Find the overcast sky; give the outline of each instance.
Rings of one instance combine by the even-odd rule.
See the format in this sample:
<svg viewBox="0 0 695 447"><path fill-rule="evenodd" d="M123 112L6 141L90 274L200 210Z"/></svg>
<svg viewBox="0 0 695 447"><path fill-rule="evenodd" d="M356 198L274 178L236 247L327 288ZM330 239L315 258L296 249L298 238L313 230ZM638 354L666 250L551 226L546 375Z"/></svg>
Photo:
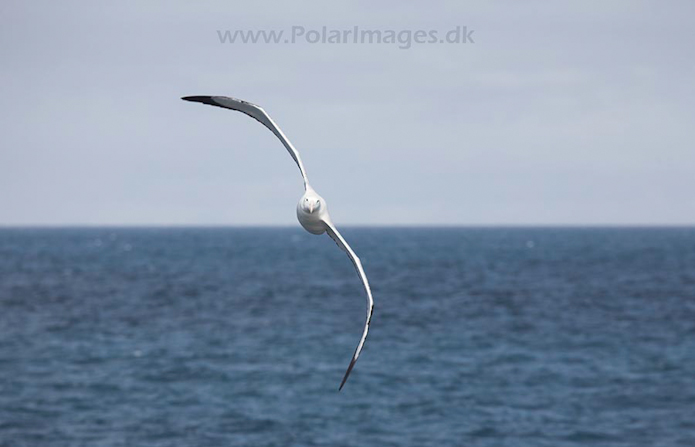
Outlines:
<svg viewBox="0 0 695 447"><path fill-rule="evenodd" d="M695 1L597 1L353 2L340 6L324 1L287 2L177 1L156 2L4 1L0 4L0 133L0 224L296 225L295 204L303 192L300 173L278 140L259 123L239 113L181 101L182 95L229 95L255 102L266 109L299 150L315 189L326 198L336 224L695 224L695 34L692 29ZM466 26L475 43L414 44L407 50L393 44L310 44L300 39L296 44L221 44L217 30L282 30L290 34L293 25L311 29L436 30L440 35L457 26Z"/></svg>

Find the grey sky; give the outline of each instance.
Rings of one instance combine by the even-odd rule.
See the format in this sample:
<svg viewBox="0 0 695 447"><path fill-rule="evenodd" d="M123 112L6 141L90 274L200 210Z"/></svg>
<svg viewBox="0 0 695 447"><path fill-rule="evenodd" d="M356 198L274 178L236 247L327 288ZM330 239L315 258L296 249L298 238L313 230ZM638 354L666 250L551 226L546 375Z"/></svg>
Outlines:
<svg viewBox="0 0 695 447"><path fill-rule="evenodd" d="M0 111L0 224L295 224L294 207L302 192L301 176L287 153L271 133L243 114L181 101L183 95L211 94L235 96L262 105L299 149L314 187L326 198L337 224L695 224L695 37L692 31L693 2L596 1L570 2L533 1L415 2L354 2L340 6L323 1L269 3L217 1L179 2L3 1L0 5ZM220 44L216 30L291 30L291 26L343 28L446 31L460 24L474 30L474 44L420 44L406 50L388 44Z"/></svg>

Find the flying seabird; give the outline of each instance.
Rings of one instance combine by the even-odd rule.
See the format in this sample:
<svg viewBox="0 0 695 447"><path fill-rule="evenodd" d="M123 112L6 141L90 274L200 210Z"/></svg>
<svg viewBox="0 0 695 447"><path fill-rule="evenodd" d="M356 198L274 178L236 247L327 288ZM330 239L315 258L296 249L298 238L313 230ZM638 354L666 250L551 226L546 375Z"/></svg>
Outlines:
<svg viewBox="0 0 695 447"><path fill-rule="evenodd" d="M298 166L304 181L305 192L298 202L296 210L298 219L303 228L310 233L319 235L325 232L334 240L338 247L345 251L352 262L362 282L367 294L367 311L365 324L361 338L343 378L339 388L341 391L348 378L363 348L368 332L373 311L373 300L371 290L365 273L360 260L336 228L329 216L325 200L310 186L305 169L298 152L281 130L262 108L254 104L234 98L221 96L189 96L181 98L187 101L198 102L241 112L257 120L266 127L278 137Z"/></svg>

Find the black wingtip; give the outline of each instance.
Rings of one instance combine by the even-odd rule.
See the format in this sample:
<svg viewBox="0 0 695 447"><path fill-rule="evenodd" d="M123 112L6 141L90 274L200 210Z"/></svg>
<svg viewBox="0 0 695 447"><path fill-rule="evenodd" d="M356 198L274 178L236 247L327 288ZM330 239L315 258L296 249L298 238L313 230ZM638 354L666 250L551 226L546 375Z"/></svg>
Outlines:
<svg viewBox="0 0 695 447"><path fill-rule="evenodd" d="M181 98L182 100L194 102L198 102L207 104L212 105L217 105L219 104L215 103L211 96L186 96Z"/></svg>
<svg viewBox="0 0 695 447"><path fill-rule="evenodd" d="M356 362L356 359L353 359L350 364L339 387L339 391L341 391L347 380Z"/></svg>

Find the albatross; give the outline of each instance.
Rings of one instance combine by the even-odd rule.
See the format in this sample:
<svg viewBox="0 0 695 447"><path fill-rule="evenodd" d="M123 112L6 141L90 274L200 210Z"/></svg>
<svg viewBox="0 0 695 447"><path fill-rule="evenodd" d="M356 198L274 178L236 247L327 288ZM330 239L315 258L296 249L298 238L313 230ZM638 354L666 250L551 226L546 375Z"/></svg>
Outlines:
<svg viewBox="0 0 695 447"><path fill-rule="evenodd" d="M333 223L329 215L326 202L310 185L305 169L298 152L282 131L264 110L259 106L252 103L234 98L221 96L188 96L181 99L188 101L197 102L241 112L257 120L272 132L282 143L299 168L303 179L305 191L298 203L296 209L297 218L302 227L311 234L319 235L326 233L334 240L338 247L346 253L352 262L365 289L367 297L367 309L366 320L362 335L339 387L341 391L362 351L368 333L373 312L373 302L372 293L368 281L360 260Z"/></svg>

